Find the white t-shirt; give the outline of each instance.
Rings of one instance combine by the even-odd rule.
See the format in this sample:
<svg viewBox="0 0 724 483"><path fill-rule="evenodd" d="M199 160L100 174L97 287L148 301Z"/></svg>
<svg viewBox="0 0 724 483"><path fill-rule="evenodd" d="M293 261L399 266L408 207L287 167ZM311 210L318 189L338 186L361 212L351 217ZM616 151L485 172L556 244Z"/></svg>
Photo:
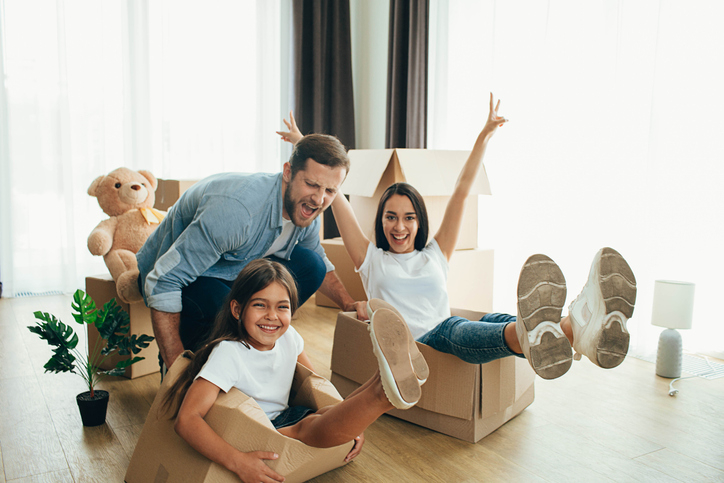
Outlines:
<svg viewBox="0 0 724 483"><path fill-rule="evenodd" d="M279 252L286 249L289 242L292 236L293 232L294 226L291 220L282 219L282 231L278 237L274 241L270 247L264 255L266 257L271 255L275 255ZM281 255L280 258L284 258Z"/></svg>
<svg viewBox="0 0 724 483"><path fill-rule="evenodd" d="M403 315L415 339L420 337L451 316L447 288L448 262L434 239L421 251L416 250L410 253L398 254L375 247L373 243L369 244L363 263L357 271L360 275L368 297L381 299L393 305Z"/></svg>
<svg viewBox="0 0 724 483"><path fill-rule="evenodd" d="M298 358L304 347L304 340L292 326L276 341L274 348L268 351L259 351L253 348L247 348L241 342L231 341L222 341L212 351L208 359L196 377L201 377L219 387L222 391L227 392L234 386L245 394L255 399L271 421L288 407L288 401Z"/></svg>

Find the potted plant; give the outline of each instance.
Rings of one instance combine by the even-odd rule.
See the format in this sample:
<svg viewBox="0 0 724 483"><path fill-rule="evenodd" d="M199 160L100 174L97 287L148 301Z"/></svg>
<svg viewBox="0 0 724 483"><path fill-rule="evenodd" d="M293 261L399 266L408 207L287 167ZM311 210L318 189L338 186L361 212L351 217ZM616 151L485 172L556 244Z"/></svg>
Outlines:
<svg viewBox="0 0 724 483"><path fill-rule="evenodd" d="M125 368L145 358L138 356L133 356L118 362L111 370L102 370L102 366L107 359L116 352L121 355L137 354L155 338L147 335L129 335L130 327L130 319L128 313L121 309L114 297L99 310L91 297L80 289L74 293L71 305L75 321L80 324L94 325L101 336L96 342L95 347L84 355L77 347L79 339L72 327L65 324L51 314L39 311L34 312L36 326L27 326L31 332L35 333L54 347L52 356L44 366L46 372L70 372L82 376L89 390L76 396L84 427L104 424L109 396L107 391L97 390L96 386L105 376L119 376L125 374ZM107 342L105 347L100 347L103 340Z"/></svg>

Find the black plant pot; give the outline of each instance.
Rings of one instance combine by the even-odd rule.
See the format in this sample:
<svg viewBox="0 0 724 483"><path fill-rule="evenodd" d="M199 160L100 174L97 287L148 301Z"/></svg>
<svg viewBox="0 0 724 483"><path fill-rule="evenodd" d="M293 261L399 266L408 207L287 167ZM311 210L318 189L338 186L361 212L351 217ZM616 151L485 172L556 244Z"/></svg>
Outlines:
<svg viewBox="0 0 724 483"><path fill-rule="evenodd" d="M107 409L109 397L109 392L102 390L95 390L93 399L90 396L90 391L78 394L76 398L79 408L82 420L84 426L97 426L105 423Z"/></svg>

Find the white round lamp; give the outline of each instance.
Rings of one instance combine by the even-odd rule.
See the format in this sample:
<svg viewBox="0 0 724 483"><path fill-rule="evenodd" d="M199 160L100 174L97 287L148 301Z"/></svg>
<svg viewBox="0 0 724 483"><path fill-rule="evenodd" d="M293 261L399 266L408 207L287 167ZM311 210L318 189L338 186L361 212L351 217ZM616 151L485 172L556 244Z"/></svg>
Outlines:
<svg viewBox="0 0 724 483"><path fill-rule="evenodd" d="M656 374L662 377L671 378L681 377L682 361L682 341L681 336L676 329L690 329L692 324L695 284L687 282L666 280L655 280L652 319L652 325L667 328L660 334L657 353Z"/></svg>

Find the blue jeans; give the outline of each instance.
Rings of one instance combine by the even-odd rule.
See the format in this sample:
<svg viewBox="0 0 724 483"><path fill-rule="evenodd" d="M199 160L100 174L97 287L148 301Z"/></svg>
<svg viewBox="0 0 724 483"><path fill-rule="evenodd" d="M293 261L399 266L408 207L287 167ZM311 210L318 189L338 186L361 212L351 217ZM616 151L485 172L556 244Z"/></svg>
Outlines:
<svg viewBox="0 0 724 483"><path fill-rule="evenodd" d="M513 355L524 358L524 354L517 354L508 347L504 338L504 329L510 323L516 321L516 317L511 315L496 313L490 313L483 316L480 321L472 321L456 316L451 317L442 322L433 329L419 338L418 342L425 344L441 352L452 354L466 362L474 364L483 364L494 360Z"/></svg>
<svg viewBox="0 0 724 483"><path fill-rule="evenodd" d="M180 316L180 336L185 349L194 351L198 350L212 329L216 315L225 302L233 282L211 277L198 277L195 281L182 289L182 310ZM282 264L288 269L295 279L299 295L299 307L321 286L326 274L326 267L321 257L311 250L298 246L293 249L290 261L271 256L269 258Z"/></svg>
<svg viewBox="0 0 724 483"><path fill-rule="evenodd" d="M305 418L307 416L316 412L314 410L304 406L290 406L280 413L275 419L271 421L276 430L293 425Z"/></svg>

